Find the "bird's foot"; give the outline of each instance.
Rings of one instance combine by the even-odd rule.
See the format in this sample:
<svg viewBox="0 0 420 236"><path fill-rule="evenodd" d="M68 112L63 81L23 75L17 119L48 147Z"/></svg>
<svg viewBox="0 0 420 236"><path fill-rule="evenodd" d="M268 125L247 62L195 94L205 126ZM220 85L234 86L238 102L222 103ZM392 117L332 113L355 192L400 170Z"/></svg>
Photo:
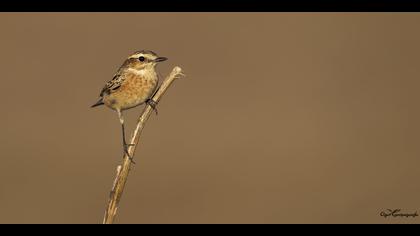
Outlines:
<svg viewBox="0 0 420 236"><path fill-rule="evenodd" d="M136 164L133 159L133 157L129 154L128 149L129 146L134 146L134 144L124 144L124 152L132 163L135 164Z"/></svg>
<svg viewBox="0 0 420 236"><path fill-rule="evenodd" d="M156 107L157 106L157 102L151 99L148 99L146 102L147 104L151 106L154 111L155 111L156 115L158 115L158 111Z"/></svg>

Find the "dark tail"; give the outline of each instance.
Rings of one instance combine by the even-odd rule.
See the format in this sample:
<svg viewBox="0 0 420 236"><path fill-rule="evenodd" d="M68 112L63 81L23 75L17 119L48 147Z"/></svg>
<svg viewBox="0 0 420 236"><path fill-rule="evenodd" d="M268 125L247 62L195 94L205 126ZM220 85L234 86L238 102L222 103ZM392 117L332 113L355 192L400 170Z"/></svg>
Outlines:
<svg viewBox="0 0 420 236"><path fill-rule="evenodd" d="M100 100L93 105L92 104L91 108L102 105L104 104L102 100L102 97Z"/></svg>

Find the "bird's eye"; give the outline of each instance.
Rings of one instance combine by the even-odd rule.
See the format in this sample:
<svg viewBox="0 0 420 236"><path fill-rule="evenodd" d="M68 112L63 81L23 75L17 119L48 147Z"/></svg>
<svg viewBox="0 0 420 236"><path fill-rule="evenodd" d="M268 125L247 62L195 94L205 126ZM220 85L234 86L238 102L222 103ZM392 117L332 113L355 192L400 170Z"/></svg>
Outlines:
<svg viewBox="0 0 420 236"><path fill-rule="evenodd" d="M139 56L139 60L143 62L144 60L145 62L145 57L141 56L140 58Z"/></svg>

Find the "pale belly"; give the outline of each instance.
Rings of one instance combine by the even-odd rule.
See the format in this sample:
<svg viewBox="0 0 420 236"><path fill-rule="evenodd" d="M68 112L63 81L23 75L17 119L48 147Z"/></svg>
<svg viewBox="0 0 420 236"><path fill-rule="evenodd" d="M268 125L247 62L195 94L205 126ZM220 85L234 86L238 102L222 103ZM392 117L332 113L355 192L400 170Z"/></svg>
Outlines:
<svg viewBox="0 0 420 236"><path fill-rule="evenodd" d="M148 100L153 94L156 88L157 84L157 80L150 80L146 81L136 81L125 83L119 90L112 93L103 98L105 105L115 110L119 109L120 110L124 110L129 109L142 104Z"/></svg>

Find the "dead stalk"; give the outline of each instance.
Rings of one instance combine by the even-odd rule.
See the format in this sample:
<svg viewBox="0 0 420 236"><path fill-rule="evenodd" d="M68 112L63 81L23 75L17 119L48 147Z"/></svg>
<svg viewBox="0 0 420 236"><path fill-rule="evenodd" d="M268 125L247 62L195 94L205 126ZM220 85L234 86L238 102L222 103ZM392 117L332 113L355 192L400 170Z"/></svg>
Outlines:
<svg viewBox="0 0 420 236"><path fill-rule="evenodd" d="M117 172L116 176L114 180L112 189L110 193L109 200L105 213L103 221L104 224L113 224L117 211L120 200L125 186L132 162L129 159L127 155L124 155L123 161L122 165L117 165ZM153 110L151 106L146 105L144 110L139 118L130 143L135 144L129 147L128 152L133 158L135 151L140 138L141 133L144 127L146 122L150 116ZM158 103L163 95L170 86L174 80L183 76L184 76L180 67L176 66L169 75L165 79L155 94L152 99Z"/></svg>

